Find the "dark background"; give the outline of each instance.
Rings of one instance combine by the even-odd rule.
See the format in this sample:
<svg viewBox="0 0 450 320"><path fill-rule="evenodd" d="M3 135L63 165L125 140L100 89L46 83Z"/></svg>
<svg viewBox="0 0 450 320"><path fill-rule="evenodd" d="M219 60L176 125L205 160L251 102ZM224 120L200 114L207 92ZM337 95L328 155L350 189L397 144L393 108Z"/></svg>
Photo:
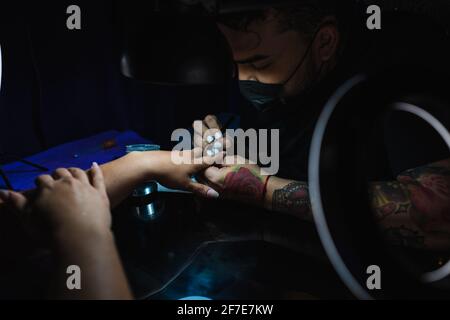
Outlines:
<svg viewBox="0 0 450 320"><path fill-rule="evenodd" d="M210 113L227 110L230 104L229 94L232 87L161 87L135 82L123 77L119 69L120 45L120 32L117 21L118 17L113 0L103 0L49 1L0 1L0 41L3 52L3 83L0 95L0 153L28 156L50 147L112 129L123 130L130 129L167 147L173 130L182 127L189 127L194 120L202 118ZM82 11L82 30L71 31L66 28L67 7L73 4L80 6Z"/></svg>
<svg viewBox="0 0 450 320"><path fill-rule="evenodd" d="M61 0L50 0L28 1L0 1L0 42L3 52L3 81L0 96L0 153L27 156L60 144L89 136L111 129L124 130L131 129L166 148L170 146L170 136L173 130L182 127L190 127L193 121L221 111L236 110L241 101L235 83L226 87L165 87L140 83L124 78L119 71L121 33L118 24L120 13L116 9L118 0L75 1ZM418 21L413 18L410 24L398 24L401 30L387 41L389 50L380 55L380 45L372 46L378 50L372 53L371 65L379 66L373 61L400 60L410 59L413 64L432 63L439 69L449 62L448 55L440 50L443 41L432 40L434 32L424 32ZM405 11L427 15L449 28L448 15L450 4L445 0L426 1L418 0L374 1L386 11ZM73 4L80 6L82 11L82 30L71 31L66 28L67 7ZM413 49L406 49L402 42L414 44ZM396 54L391 53L395 43L399 50ZM433 42L434 46L427 46L427 42Z"/></svg>

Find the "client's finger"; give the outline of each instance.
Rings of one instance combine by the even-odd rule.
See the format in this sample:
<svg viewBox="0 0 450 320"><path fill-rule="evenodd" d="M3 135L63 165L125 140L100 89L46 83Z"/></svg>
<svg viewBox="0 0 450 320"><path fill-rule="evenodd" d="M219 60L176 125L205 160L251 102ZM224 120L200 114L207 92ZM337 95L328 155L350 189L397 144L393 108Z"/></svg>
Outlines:
<svg viewBox="0 0 450 320"><path fill-rule="evenodd" d="M105 185L104 178L102 170L98 164L97 163L93 163L92 168L90 172L92 180L92 185L98 190L106 193L106 189Z"/></svg>
<svg viewBox="0 0 450 320"><path fill-rule="evenodd" d="M218 192L211 188L205 185L203 185L199 183L192 182L189 186L188 191L190 191L197 195L201 196L202 197L216 199L220 196Z"/></svg>
<svg viewBox="0 0 450 320"><path fill-rule="evenodd" d="M88 176L85 171L82 170L78 168L71 168L67 170L70 172L71 176L80 181L87 184L90 183L89 180Z"/></svg>
<svg viewBox="0 0 450 320"><path fill-rule="evenodd" d="M55 180L49 175L41 175L43 176L39 176L35 181L36 186L39 188L52 188L54 184Z"/></svg>
<svg viewBox="0 0 450 320"><path fill-rule="evenodd" d="M56 170L55 170L53 174L52 175L53 178L57 180L60 179L67 178L71 178L72 176L70 172L66 169L64 168L60 168Z"/></svg>
<svg viewBox="0 0 450 320"><path fill-rule="evenodd" d="M28 203L28 199L22 193L14 192L10 192L10 196L9 203L16 209L21 211L24 210Z"/></svg>

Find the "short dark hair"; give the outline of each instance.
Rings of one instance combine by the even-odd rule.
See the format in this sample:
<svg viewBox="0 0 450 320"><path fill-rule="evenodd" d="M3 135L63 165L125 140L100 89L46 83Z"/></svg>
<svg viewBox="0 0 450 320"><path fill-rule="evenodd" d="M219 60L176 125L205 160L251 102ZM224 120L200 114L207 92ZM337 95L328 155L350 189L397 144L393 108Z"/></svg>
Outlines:
<svg viewBox="0 0 450 320"><path fill-rule="evenodd" d="M304 0L297 3L283 6L274 6L273 9L277 11L280 32L291 30L296 30L305 36L312 37L324 18L331 15L338 17L338 4L343 0ZM242 31L246 31L252 22L263 21L266 17L266 13L264 9L257 11L253 11L234 13L223 15L218 18L219 22L235 30Z"/></svg>

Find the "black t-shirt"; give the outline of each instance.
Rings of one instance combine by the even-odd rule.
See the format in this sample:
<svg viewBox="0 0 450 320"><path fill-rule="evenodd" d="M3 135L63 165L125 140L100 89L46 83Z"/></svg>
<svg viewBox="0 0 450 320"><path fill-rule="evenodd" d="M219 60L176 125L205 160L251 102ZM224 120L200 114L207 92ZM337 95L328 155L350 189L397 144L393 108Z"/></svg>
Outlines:
<svg viewBox="0 0 450 320"><path fill-rule="evenodd" d="M308 181L308 169L309 153L314 132L319 117L327 100L341 82L331 78L315 91L286 105L281 105L265 112L259 113L249 107L245 107L242 117L242 124L243 128L268 129L280 129L280 169L277 177L300 181ZM376 180L395 180L398 175L408 170L420 167L450 158L450 150L438 132L426 122L415 115L404 112L396 111L385 116L383 123L381 145L375 147L379 156ZM450 127L449 112L444 111L438 117L444 126Z"/></svg>
<svg viewBox="0 0 450 320"><path fill-rule="evenodd" d="M294 99L285 104L279 104L263 112L259 112L251 106L245 106L241 115L242 119L242 125L244 129L278 129L280 133L280 169L277 176L282 178L303 181L307 181L309 149L316 124L327 98L331 95L334 88L334 79L326 83L316 87L314 90Z"/></svg>
<svg viewBox="0 0 450 320"><path fill-rule="evenodd" d="M429 48L435 47L444 48L444 39L435 36L437 32L429 31L433 38L426 43L425 53L414 50L410 50L406 58L403 54L410 44L416 42L408 38L403 41L397 37L398 33L404 34L404 30L395 24L396 19L392 19L393 23L390 27L383 28L387 34L369 33L365 30L355 30L350 34L346 46L345 54L341 57L337 69L320 83L316 84L312 90L290 101L286 104L280 104L264 112L259 112L254 108L247 104L241 108L242 128L251 128L280 129L280 166L279 177L301 181L307 181L309 153L312 137L319 117L327 101L336 90L347 80L359 73L369 73L376 72L391 65L396 65L408 57L409 62L430 67L437 64L439 70L444 67L440 61L435 61L430 57ZM380 150L380 167L376 175L378 179L395 179L397 175L405 171L450 158L449 149L440 136L433 128L416 116L401 112L395 112L386 117L382 129L384 139L380 139L382 146L377 146ZM450 105L446 110L442 110L439 118L447 128L450 128ZM411 17L404 17L409 22ZM400 50L402 54L395 53Z"/></svg>
<svg viewBox="0 0 450 320"><path fill-rule="evenodd" d="M450 159L450 150L441 136L433 127L417 116L409 113L398 111L394 111L385 119L385 134L384 141L386 148L387 157L392 178L396 177L407 170L417 168L443 160ZM450 122L445 111L439 118L443 125L447 127Z"/></svg>

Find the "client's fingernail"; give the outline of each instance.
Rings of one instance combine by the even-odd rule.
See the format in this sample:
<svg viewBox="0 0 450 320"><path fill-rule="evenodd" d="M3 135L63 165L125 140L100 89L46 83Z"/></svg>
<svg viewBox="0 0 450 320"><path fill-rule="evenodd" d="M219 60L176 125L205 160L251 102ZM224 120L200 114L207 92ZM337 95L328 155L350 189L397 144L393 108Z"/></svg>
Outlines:
<svg viewBox="0 0 450 320"><path fill-rule="evenodd" d="M207 196L209 198L215 199L219 198L220 194L219 196L219 193L212 189L210 189L209 191L208 189Z"/></svg>
<svg viewBox="0 0 450 320"><path fill-rule="evenodd" d="M220 152L220 150L218 149L213 149L213 151L214 155L218 155Z"/></svg>
<svg viewBox="0 0 450 320"><path fill-rule="evenodd" d="M97 162L93 162L92 167L93 168L98 168L99 166Z"/></svg>
<svg viewBox="0 0 450 320"><path fill-rule="evenodd" d="M222 138L223 136L221 132L217 132L215 135L215 139L218 140Z"/></svg>
<svg viewBox="0 0 450 320"><path fill-rule="evenodd" d="M210 158L211 157L215 155L213 150L207 150L207 154Z"/></svg>
<svg viewBox="0 0 450 320"><path fill-rule="evenodd" d="M218 142L216 142L213 147L217 149L222 149L223 146L222 143Z"/></svg>
<svg viewBox="0 0 450 320"><path fill-rule="evenodd" d="M4 201L8 200L10 196L10 192L6 190L0 190L0 199Z"/></svg>
<svg viewBox="0 0 450 320"><path fill-rule="evenodd" d="M212 136L208 136L206 140L208 144L209 144L215 141L215 138Z"/></svg>

